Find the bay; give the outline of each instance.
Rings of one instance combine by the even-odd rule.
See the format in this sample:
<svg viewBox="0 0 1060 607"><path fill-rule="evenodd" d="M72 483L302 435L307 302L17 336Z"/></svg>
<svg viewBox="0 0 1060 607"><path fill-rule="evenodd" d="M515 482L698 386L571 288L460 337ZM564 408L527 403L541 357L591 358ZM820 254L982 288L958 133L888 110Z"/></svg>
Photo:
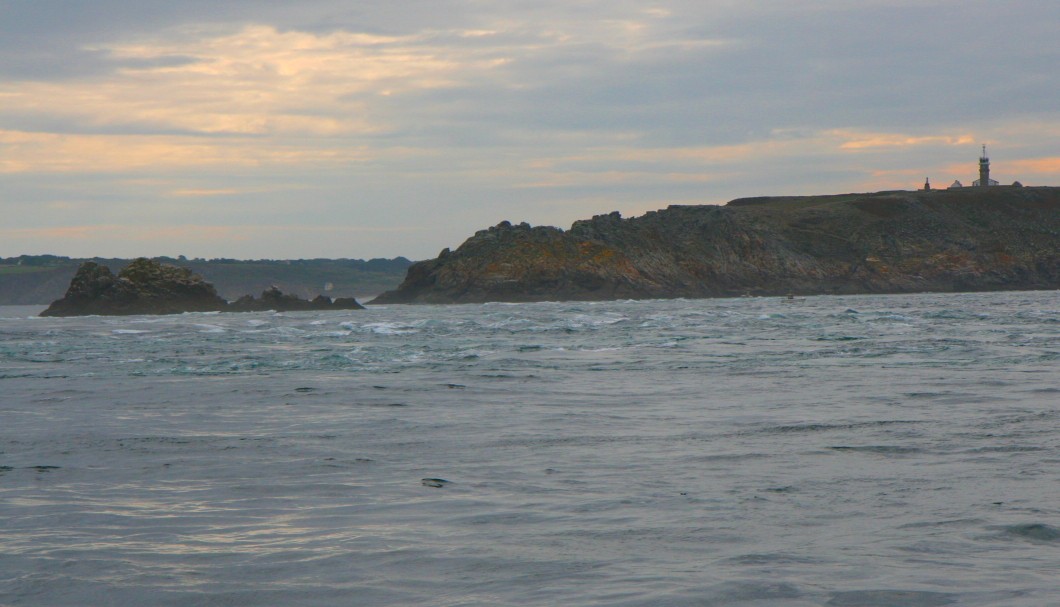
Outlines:
<svg viewBox="0 0 1060 607"><path fill-rule="evenodd" d="M211 314L129 317L37 318L40 307L0 308L0 605L1044 605L1060 598L1060 292L1008 293L376 307L354 312Z"/></svg>

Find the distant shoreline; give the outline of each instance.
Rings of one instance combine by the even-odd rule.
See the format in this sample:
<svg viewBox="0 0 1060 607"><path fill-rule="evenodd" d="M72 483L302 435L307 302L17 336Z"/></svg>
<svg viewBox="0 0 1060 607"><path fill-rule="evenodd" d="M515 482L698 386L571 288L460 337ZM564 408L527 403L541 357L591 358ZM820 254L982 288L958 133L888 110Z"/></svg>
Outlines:
<svg viewBox="0 0 1060 607"><path fill-rule="evenodd" d="M307 299L322 295L333 297L354 297L364 301L400 284L411 261L405 258L361 260L354 259L271 260L197 259L159 257L153 259L172 265L189 268L215 285L220 295L232 302L247 293L259 293L272 286ZM92 261L119 270L127 265L132 259L73 258L50 255L24 256L0 258L0 305L34 305L42 301L45 306L62 297L81 262Z"/></svg>

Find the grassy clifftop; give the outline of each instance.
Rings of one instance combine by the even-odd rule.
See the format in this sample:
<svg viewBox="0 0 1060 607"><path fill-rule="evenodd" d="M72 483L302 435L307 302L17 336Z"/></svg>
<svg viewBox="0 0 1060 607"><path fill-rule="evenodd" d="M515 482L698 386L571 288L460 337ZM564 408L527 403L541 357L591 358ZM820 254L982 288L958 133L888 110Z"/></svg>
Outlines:
<svg viewBox="0 0 1060 607"><path fill-rule="evenodd" d="M744 295L948 291L1060 288L1060 188L991 187L921 192L888 192L827 196L754 198L735 200L725 206L675 206L627 220L614 213L576 222L569 230L504 223L474 235L454 251L445 251L437 258L412 265L402 285L374 300L379 303L426 303L674 297L705 297Z"/></svg>

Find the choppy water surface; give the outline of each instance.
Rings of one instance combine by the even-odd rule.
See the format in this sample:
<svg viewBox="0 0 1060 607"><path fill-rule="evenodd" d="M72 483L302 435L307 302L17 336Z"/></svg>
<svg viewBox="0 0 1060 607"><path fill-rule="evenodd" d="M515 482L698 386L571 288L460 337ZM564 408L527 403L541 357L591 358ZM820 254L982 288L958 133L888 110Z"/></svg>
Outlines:
<svg viewBox="0 0 1060 607"><path fill-rule="evenodd" d="M29 317L40 308L0 308L0 605L536 605L1035 606L1060 604L1060 293L987 294L544 304L390 307L357 312L216 314L151 317L44 319Z"/></svg>

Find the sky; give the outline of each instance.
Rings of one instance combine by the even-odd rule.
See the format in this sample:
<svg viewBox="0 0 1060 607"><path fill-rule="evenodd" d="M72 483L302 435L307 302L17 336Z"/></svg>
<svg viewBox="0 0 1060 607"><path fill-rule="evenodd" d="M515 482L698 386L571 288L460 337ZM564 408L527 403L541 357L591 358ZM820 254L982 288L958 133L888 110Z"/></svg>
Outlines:
<svg viewBox="0 0 1060 607"><path fill-rule="evenodd" d="M79 257L185 256L210 258L429 257L502 220L568 227L575 220L617 210L627 217L675 204L717 204L747 196L821 194L919 188L928 176L936 187L976 180L980 145L987 144L995 180L1060 186L1060 3L1055 0L799 0L396 0L253 0L0 0L0 256L51 254Z"/></svg>

